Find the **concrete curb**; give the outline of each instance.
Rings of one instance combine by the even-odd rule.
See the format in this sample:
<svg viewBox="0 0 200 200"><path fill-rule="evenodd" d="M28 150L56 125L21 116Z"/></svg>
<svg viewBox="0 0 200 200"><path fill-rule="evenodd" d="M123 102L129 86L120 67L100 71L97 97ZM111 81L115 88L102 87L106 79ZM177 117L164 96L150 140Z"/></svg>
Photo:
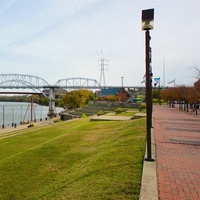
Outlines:
<svg viewBox="0 0 200 200"><path fill-rule="evenodd" d="M141 184L140 195L139 200L158 200L158 194L157 183L156 166L156 159L154 162L146 161L144 159L143 168L142 179ZM152 158L155 159L155 146L154 139L153 128L152 130ZM145 156L146 158L147 152L147 148L146 151Z"/></svg>

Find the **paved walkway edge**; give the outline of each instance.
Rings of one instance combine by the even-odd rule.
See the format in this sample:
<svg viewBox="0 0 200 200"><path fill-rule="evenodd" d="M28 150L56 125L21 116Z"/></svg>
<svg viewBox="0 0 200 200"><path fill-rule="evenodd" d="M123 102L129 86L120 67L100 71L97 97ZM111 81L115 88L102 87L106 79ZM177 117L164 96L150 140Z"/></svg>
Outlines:
<svg viewBox="0 0 200 200"><path fill-rule="evenodd" d="M140 195L139 200L158 200L157 180L156 169L156 160L153 162L145 161L144 159L143 168L142 179L141 184ZM152 130L152 158L155 159L155 146L154 139L153 128ZM147 154L147 149L146 148L145 159Z"/></svg>

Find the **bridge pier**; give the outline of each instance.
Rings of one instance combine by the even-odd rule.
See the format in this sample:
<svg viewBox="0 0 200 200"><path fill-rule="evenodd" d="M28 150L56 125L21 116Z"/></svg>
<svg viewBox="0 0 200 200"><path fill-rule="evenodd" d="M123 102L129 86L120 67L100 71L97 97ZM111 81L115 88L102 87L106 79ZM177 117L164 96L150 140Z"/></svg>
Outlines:
<svg viewBox="0 0 200 200"><path fill-rule="evenodd" d="M57 113L55 111L55 99L54 88L50 88L49 99L49 111L47 115L51 118L53 118L57 116Z"/></svg>

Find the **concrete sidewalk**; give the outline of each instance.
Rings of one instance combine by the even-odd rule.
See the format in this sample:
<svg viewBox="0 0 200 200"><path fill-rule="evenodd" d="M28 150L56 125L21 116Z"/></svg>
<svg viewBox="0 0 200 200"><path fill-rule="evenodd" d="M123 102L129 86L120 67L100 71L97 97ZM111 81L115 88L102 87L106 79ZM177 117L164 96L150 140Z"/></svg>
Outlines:
<svg viewBox="0 0 200 200"><path fill-rule="evenodd" d="M177 108L172 108L165 105L160 106L155 105L153 109L154 133L156 150L156 166L157 178L158 194L160 200L200 200L200 115L195 115L195 113L181 111Z"/></svg>
<svg viewBox="0 0 200 200"><path fill-rule="evenodd" d="M16 128L14 127L7 127L3 129L0 129L0 135L3 134L13 132L24 129L28 128L32 123L35 127L39 127L48 125L52 124L57 120L60 118L58 117L55 118L46 120L34 122L30 122L29 124L25 124L16 126Z"/></svg>

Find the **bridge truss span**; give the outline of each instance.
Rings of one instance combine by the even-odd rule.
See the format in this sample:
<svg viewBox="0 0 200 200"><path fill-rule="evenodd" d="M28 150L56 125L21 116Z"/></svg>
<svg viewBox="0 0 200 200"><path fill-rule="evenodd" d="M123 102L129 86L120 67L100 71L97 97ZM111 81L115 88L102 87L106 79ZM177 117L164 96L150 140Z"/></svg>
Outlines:
<svg viewBox="0 0 200 200"><path fill-rule="evenodd" d="M98 82L94 79L85 78L77 77L73 77L75 78L70 78L62 79L58 80L55 84L54 87L58 87L74 89L86 88L89 89L97 89L102 88L99 82Z"/></svg>
<svg viewBox="0 0 200 200"><path fill-rule="evenodd" d="M0 74L0 88L9 89L17 88L18 89L28 88L37 89L47 87L49 86L48 82L41 78L34 76L30 75L18 74Z"/></svg>

